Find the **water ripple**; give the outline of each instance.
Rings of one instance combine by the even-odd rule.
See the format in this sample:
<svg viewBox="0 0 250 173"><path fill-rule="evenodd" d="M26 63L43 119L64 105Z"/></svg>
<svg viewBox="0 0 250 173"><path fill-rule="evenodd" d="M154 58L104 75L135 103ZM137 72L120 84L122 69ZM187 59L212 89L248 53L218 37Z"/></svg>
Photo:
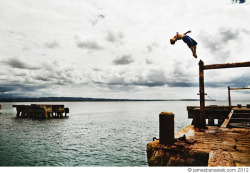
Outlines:
<svg viewBox="0 0 250 173"><path fill-rule="evenodd" d="M2 108L0 118L0 166L147 166L146 149L147 143L151 141L154 136L158 137L159 113L166 110L173 111L181 117L176 117L177 122L176 125L177 130L191 123L187 121L187 113L185 108L187 102L180 102L179 105L175 102L107 102L75 102L67 103L66 101L65 105L70 108L71 112L68 119L35 120L29 119L23 119L15 118L15 111L12 110L10 103L2 103ZM183 107L183 111L180 113L180 107ZM188 104L195 105L189 102Z"/></svg>

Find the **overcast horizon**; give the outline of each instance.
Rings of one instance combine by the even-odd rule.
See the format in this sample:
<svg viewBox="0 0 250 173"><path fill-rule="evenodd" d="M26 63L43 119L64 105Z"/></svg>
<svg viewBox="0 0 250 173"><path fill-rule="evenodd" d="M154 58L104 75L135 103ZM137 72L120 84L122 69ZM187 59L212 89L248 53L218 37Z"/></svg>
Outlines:
<svg viewBox="0 0 250 173"><path fill-rule="evenodd" d="M205 1L195 0L186 1L182 0L118 0L13 0L9 1L0 0L0 35L1 39L0 48L0 98L21 97L73 97L96 98L125 99L198 99L199 86L198 69L198 63L201 58L205 65L226 63L245 62L250 60L250 0L242 1L246 3L234 3L230 0L209 0ZM228 87L250 87L250 67L240 68L209 70L205 71L205 91L211 99L226 100ZM190 50L182 40L177 41L175 45L171 45L169 40L178 32L183 33L189 30L193 30L188 35L198 42L197 49L198 59L194 58ZM249 100L250 90L231 91L232 100Z"/></svg>

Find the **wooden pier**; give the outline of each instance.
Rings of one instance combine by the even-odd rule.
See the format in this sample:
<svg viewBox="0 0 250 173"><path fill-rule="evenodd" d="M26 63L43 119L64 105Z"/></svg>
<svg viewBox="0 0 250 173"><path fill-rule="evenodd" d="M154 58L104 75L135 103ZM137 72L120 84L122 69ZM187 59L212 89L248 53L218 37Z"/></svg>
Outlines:
<svg viewBox="0 0 250 173"><path fill-rule="evenodd" d="M238 128L250 128L250 105L242 106L240 104L237 106L219 106L215 105L207 106L205 108L205 113L206 125L210 126L214 126L215 125L219 127L223 125L223 127ZM199 118L200 108L198 107L193 106L189 106L187 107L188 113L188 118L189 118L193 119L192 124L195 127L199 127L199 122L200 124ZM215 120L217 120L217 124L215 124Z"/></svg>
<svg viewBox="0 0 250 173"><path fill-rule="evenodd" d="M153 141L147 145L147 154L149 166L250 166L250 108L248 107L238 105L233 107L225 106L211 106L205 107L205 118L211 121L205 121L211 124L205 129L200 129L195 126L195 121L189 126L181 130L174 135L175 140L174 144L169 145L161 144L160 140ZM188 116L194 120L197 115L199 115L199 108L190 106L188 106ZM225 155L219 158L217 154L213 154L218 152ZM218 123L213 123L216 118Z"/></svg>
<svg viewBox="0 0 250 173"><path fill-rule="evenodd" d="M192 124L176 133L174 133L174 126L169 124L174 123L173 116L175 115L171 112L162 112L159 116L160 123L159 134L160 137L158 141L154 136L152 143L151 141L147 146L147 157L149 166L250 166L250 105L243 106L239 104L236 106L231 106L231 98L229 101L229 106L216 106L218 105L205 106L205 99L204 70L225 68L246 67L250 67L250 62L224 64L204 65L203 61L199 61L200 102L200 106L187 106L188 113L188 117L193 119ZM235 89L250 89L248 88L232 88ZM230 99L230 87L229 89L229 97Z"/></svg>
<svg viewBox="0 0 250 173"><path fill-rule="evenodd" d="M64 108L64 105L44 105L36 104L33 104L29 105L14 105L11 107L16 107L16 112L17 110L16 117L25 118L42 118L46 119L51 118L63 118L67 117L67 113L69 113L69 108Z"/></svg>

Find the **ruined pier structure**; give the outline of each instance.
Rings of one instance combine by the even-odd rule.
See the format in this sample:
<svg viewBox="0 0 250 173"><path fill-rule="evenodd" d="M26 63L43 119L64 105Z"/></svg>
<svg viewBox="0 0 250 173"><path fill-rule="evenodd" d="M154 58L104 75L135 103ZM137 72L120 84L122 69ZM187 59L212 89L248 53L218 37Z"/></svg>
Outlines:
<svg viewBox="0 0 250 173"><path fill-rule="evenodd" d="M62 118L67 117L67 113L69 113L69 108L64 108L64 105L44 105L36 104L33 104L29 105L13 105L13 107L16 107L16 112L17 110L16 117L27 118L47 118L45 119L52 118ZM64 113L64 117L63 115Z"/></svg>
<svg viewBox="0 0 250 173"><path fill-rule="evenodd" d="M250 62L240 63L209 65L205 66L202 60L199 64L200 94L200 107L194 106L187 106L188 114L188 118L193 118L192 125L186 127L178 132L174 133L174 114L171 112L162 112L159 116L159 139L149 143L147 146L147 157L149 166L250 166L250 105L243 106L238 104L237 106L231 106L231 99L228 106L219 106L213 105L209 106L205 106L204 74L204 70L211 69L241 67L250 67ZM218 120L217 124L214 120Z"/></svg>
<svg viewBox="0 0 250 173"><path fill-rule="evenodd" d="M212 120L219 118L218 123L211 124L212 121L208 122L210 124L204 129L200 129L194 126L195 121L194 120L197 115L199 115L199 109L192 107L188 107L188 114L189 118L193 118L193 124L175 133L174 130L174 114L171 112L162 112L159 116L159 139L149 143L147 146L147 157L149 166L250 166L250 112L250 108L243 106L240 108L235 106L230 108L227 106L208 106L204 109L206 114L205 118ZM223 122L219 121L225 119Z"/></svg>

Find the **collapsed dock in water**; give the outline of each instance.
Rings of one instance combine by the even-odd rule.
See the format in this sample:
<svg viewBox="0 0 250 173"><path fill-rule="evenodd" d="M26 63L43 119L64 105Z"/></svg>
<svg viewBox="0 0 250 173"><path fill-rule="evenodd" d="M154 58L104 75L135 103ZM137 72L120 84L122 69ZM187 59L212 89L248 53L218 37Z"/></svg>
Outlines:
<svg viewBox="0 0 250 173"><path fill-rule="evenodd" d="M16 117L25 118L41 118L45 119L54 118L63 118L67 117L67 113L69 113L69 108L65 108L64 105L48 105L32 104L30 105L14 105L11 107L16 107Z"/></svg>

